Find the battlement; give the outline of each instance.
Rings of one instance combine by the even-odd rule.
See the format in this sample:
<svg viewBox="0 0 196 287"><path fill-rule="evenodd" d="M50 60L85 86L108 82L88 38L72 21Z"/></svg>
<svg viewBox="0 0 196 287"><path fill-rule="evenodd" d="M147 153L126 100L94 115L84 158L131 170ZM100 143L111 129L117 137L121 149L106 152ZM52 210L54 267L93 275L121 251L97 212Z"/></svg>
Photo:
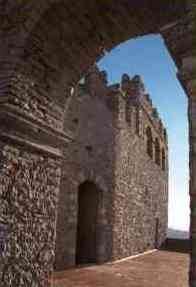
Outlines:
<svg viewBox="0 0 196 287"><path fill-rule="evenodd" d="M142 126L142 120L147 118L150 124L156 131L163 142L167 143L167 133L157 110L153 105L150 95L146 92L144 83L140 75L136 75L131 78L128 74L123 74L121 78L121 82L108 85L107 73L104 71L100 71L97 66L93 66L88 72L81 82L78 85L78 94L81 96L85 94L89 94L93 96L97 96L106 102L109 109L113 111L117 116L120 111L122 115L123 108L119 108L124 104L124 113L125 119L129 122L133 121L133 117L135 117L134 121L136 122L137 129L140 129L139 126ZM138 123L135 121L141 121Z"/></svg>
<svg viewBox="0 0 196 287"><path fill-rule="evenodd" d="M128 100L128 105L130 105L138 107L145 113L146 113L155 128L165 140L166 142L167 140L167 133L157 110L153 105L152 101L149 94L147 93L146 92L144 84L142 79L140 75L136 75L132 78L130 78L128 74L123 74L121 79L121 83L113 84L112 85L108 87L109 93L111 97L117 93L123 97L124 99Z"/></svg>

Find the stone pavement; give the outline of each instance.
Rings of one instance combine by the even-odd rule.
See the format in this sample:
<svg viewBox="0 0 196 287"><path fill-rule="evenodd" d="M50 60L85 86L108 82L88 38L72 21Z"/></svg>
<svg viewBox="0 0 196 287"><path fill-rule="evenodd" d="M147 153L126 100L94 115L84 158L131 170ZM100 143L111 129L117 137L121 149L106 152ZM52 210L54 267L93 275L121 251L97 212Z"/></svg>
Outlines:
<svg viewBox="0 0 196 287"><path fill-rule="evenodd" d="M189 258L188 254L164 251L155 251L155 252L121 262L87 267L68 270L54 274L53 287L188 287L188 274Z"/></svg>

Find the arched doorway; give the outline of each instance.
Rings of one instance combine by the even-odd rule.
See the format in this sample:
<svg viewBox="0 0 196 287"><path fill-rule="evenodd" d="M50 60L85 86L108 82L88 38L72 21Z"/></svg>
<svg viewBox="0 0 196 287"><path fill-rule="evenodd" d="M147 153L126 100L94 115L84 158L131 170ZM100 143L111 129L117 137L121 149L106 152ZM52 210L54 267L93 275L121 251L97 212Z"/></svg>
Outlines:
<svg viewBox="0 0 196 287"><path fill-rule="evenodd" d="M78 192L78 216L77 231L76 254L76 264L83 264L96 263L97 259L97 236L98 214L99 192L97 186L93 182L87 181L79 185Z"/></svg>

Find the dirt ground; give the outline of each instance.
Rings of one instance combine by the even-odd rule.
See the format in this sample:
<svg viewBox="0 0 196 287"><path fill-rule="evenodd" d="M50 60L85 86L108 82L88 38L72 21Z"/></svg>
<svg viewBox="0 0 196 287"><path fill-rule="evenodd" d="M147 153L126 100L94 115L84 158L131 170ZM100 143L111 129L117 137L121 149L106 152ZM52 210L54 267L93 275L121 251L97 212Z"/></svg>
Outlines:
<svg viewBox="0 0 196 287"><path fill-rule="evenodd" d="M64 272L55 273L52 282L52 287L188 287L188 272L189 258L188 254L164 251L155 251L155 252L121 262L73 269L64 271Z"/></svg>

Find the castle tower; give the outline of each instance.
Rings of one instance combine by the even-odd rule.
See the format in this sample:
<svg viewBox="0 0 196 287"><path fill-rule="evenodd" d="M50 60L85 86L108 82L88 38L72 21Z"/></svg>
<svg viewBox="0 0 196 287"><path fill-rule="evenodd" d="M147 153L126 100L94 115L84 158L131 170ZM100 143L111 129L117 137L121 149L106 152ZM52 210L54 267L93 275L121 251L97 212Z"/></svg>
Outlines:
<svg viewBox="0 0 196 287"><path fill-rule="evenodd" d="M71 130L75 139L73 145L65 149L65 157L62 171L61 188L58 213L56 250L56 270L62 270L75 264L92 263L101 263L106 261L118 259L159 247L166 239L167 223L168 189L168 157L167 134L159 115L144 87L141 77L137 75L132 78L124 74L120 83L108 85L106 72L101 72L94 66L76 88L71 100L69 110L65 119L65 130Z"/></svg>

